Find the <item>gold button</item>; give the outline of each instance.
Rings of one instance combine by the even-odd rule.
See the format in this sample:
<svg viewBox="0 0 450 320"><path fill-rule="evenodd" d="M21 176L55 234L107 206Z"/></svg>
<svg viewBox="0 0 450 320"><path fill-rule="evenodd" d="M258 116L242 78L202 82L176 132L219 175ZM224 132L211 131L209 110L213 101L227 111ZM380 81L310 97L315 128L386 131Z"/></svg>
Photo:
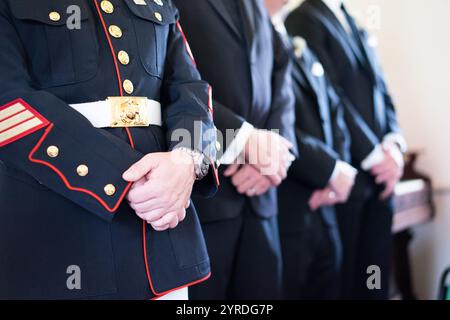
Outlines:
<svg viewBox="0 0 450 320"><path fill-rule="evenodd" d="M61 16L58 12L54 11L49 13L49 17L51 21L57 22L61 20Z"/></svg>
<svg viewBox="0 0 450 320"><path fill-rule="evenodd" d="M88 175L89 171L89 170L88 166L84 165L79 165L77 168L77 174L82 177L84 177Z"/></svg>
<svg viewBox="0 0 450 320"><path fill-rule="evenodd" d="M114 185L110 184L109 184L105 186L104 189L105 194L109 196L113 196L116 192L116 189Z"/></svg>
<svg viewBox="0 0 450 320"><path fill-rule="evenodd" d="M104 0L100 3L102 9L105 13L110 14L114 12L114 8L113 4L110 1Z"/></svg>
<svg viewBox="0 0 450 320"><path fill-rule="evenodd" d="M134 86L132 82L130 80L126 79L123 83L123 87L124 89L127 94L132 94L134 90Z"/></svg>
<svg viewBox="0 0 450 320"><path fill-rule="evenodd" d="M221 150L221 145L219 141L216 141L216 150L219 151Z"/></svg>
<svg viewBox="0 0 450 320"><path fill-rule="evenodd" d="M163 4L162 0L154 0L155 3L160 6L163 6Z"/></svg>
<svg viewBox="0 0 450 320"><path fill-rule="evenodd" d="M157 20L161 22L162 22L163 19L161 14L159 12L155 12L154 15Z"/></svg>
<svg viewBox="0 0 450 320"><path fill-rule="evenodd" d="M130 58L127 52L122 50L118 52L118 58L121 64L124 65L128 65L130 61Z"/></svg>
<svg viewBox="0 0 450 320"><path fill-rule="evenodd" d="M120 27L119 29L119 27L115 25L111 25L109 28L109 31L110 35L114 37L115 38L121 38L122 36L122 31Z"/></svg>
<svg viewBox="0 0 450 320"><path fill-rule="evenodd" d="M52 158L54 158L58 157L59 153L59 151L58 147L54 146L49 146L47 149L47 155Z"/></svg>

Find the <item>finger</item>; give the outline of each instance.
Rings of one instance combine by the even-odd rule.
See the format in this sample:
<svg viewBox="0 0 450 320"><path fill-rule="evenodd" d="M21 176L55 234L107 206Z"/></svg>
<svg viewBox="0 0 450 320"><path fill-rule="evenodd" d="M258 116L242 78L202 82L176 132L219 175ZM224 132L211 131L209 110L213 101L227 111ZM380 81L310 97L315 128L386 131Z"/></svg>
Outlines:
<svg viewBox="0 0 450 320"><path fill-rule="evenodd" d="M237 190L240 194L244 194L248 192L251 189L255 189L256 186L260 178L261 180L264 179L260 176L258 175L248 176L247 180L243 181L241 184L236 186Z"/></svg>
<svg viewBox="0 0 450 320"><path fill-rule="evenodd" d="M380 184L388 182L389 180L396 179L396 178L398 175L397 170L395 169L391 169L391 170L384 172L379 175L375 178L375 182L378 184Z"/></svg>
<svg viewBox="0 0 450 320"><path fill-rule="evenodd" d="M263 178L259 180L258 180L257 184L254 187L253 194L249 193L246 195L250 197L255 196L259 196L266 193L271 187L270 181L268 179L264 178Z"/></svg>
<svg viewBox="0 0 450 320"><path fill-rule="evenodd" d="M161 232L163 231L167 231L165 230L169 229L169 224L166 225L161 227L156 227L154 226L150 223L149 223L155 231Z"/></svg>
<svg viewBox="0 0 450 320"><path fill-rule="evenodd" d="M232 178L232 182L235 187L237 187L242 184L249 179L253 178L252 177L252 173L255 174L254 170L253 172L251 166L243 166Z"/></svg>
<svg viewBox="0 0 450 320"><path fill-rule="evenodd" d="M169 228L172 229L176 228L178 226L179 222L178 216L172 220L173 221L169 223Z"/></svg>
<svg viewBox="0 0 450 320"><path fill-rule="evenodd" d="M277 187L282 183L283 179L278 175L270 175L272 176L267 176L267 177L270 181L272 185L272 186Z"/></svg>
<svg viewBox="0 0 450 320"><path fill-rule="evenodd" d="M133 184L130 190L135 188L138 187L139 187L145 184L147 181L146 177L145 177L143 178L142 178L134 183Z"/></svg>
<svg viewBox="0 0 450 320"><path fill-rule="evenodd" d="M381 200L385 200L389 198L393 193L395 188L396 183L392 182L389 182L386 187L382 193L380 194L380 198Z"/></svg>
<svg viewBox="0 0 450 320"><path fill-rule="evenodd" d="M231 165L230 165L224 173L224 176L227 177L233 176L239 169L239 165L237 164L233 164Z"/></svg>
<svg viewBox="0 0 450 320"><path fill-rule="evenodd" d="M322 191L315 191L310 198L308 203L311 210L314 211L318 209L320 202L320 200L322 197L323 196Z"/></svg>
<svg viewBox="0 0 450 320"><path fill-rule="evenodd" d="M371 173L374 175L378 175L386 171L388 171L392 169L396 166L394 162L389 160L386 160L381 163L377 165L372 168Z"/></svg>
<svg viewBox="0 0 450 320"><path fill-rule="evenodd" d="M128 203L130 204L131 208L137 212L143 213L144 212L149 212L155 210L160 209L165 207L165 203L160 199L156 198L142 202L137 202L139 203L133 202Z"/></svg>
<svg viewBox="0 0 450 320"><path fill-rule="evenodd" d="M142 212L136 212L137 215L143 220L150 222L154 222L160 220L168 211L169 210L165 208L161 208L161 209L154 210L149 212L145 212L141 213Z"/></svg>
<svg viewBox="0 0 450 320"><path fill-rule="evenodd" d="M173 223L173 222L176 218L177 221L178 219L177 213L172 211L172 212L169 213L165 215L160 219L156 221L152 222L152 225L158 227Z"/></svg>
<svg viewBox="0 0 450 320"><path fill-rule="evenodd" d="M133 203L139 203L146 202L153 199L157 198L158 192L156 188L157 188L158 184L148 181L148 182L129 191L128 195L127 196L128 201L132 202Z"/></svg>
<svg viewBox="0 0 450 320"><path fill-rule="evenodd" d="M178 213L178 218L179 222L185 221L183 220L187 217L186 216L187 213L185 209L181 210Z"/></svg>
<svg viewBox="0 0 450 320"><path fill-rule="evenodd" d="M125 181L134 182L138 181L139 179L143 178L155 167L156 163L155 163L153 154L149 154L144 157L139 161L133 165L123 174L123 178Z"/></svg>

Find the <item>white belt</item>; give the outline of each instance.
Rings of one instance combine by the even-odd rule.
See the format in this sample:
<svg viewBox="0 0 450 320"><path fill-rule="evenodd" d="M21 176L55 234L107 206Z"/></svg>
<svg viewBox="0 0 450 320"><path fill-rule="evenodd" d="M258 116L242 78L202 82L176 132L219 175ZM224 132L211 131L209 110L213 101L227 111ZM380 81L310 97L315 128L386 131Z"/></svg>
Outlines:
<svg viewBox="0 0 450 320"><path fill-rule="evenodd" d="M94 102L69 105L74 109L80 113L89 120L94 127L99 128L114 127L112 128L123 127L147 127L150 125L162 126L161 105L159 102L142 97L109 97L107 100Z"/></svg>

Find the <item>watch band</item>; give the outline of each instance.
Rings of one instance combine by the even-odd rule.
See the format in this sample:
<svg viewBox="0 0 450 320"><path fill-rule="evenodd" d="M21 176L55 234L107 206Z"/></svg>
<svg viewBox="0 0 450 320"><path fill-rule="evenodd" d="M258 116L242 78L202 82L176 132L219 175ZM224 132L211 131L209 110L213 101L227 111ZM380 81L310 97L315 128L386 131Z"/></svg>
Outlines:
<svg viewBox="0 0 450 320"><path fill-rule="evenodd" d="M208 175L210 165L207 158L206 158L204 154L196 150L193 150L185 147L181 147L176 150L181 150L188 153L191 157L193 161L194 165L194 173L196 177L197 180L201 180Z"/></svg>

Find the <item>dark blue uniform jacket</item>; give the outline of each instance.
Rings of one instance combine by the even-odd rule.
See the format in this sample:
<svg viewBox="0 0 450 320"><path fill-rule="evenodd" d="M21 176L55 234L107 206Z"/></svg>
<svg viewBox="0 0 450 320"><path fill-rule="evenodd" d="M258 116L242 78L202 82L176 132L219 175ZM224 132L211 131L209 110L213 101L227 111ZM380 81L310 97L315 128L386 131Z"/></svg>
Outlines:
<svg viewBox="0 0 450 320"><path fill-rule="evenodd" d="M122 174L145 154L171 150L180 142L170 140L173 130L186 129L194 136L194 121L201 121L203 132L213 129L209 85L201 80L179 24L177 10L169 0L156 1L110 0L112 6L100 0L0 0L0 298L153 298L180 287L204 280L210 275L209 261L195 209L191 206L185 220L176 229L164 232L155 232L136 216L124 199L131 185L122 179ZM162 102L163 127L98 129L68 105L103 100L110 96L124 96L128 95L145 97ZM197 193L208 196L215 192L217 183L216 171L214 167L209 176L196 186ZM81 271L81 289L69 290L67 284L69 266L78 266ZM191 148L204 150L210 142L197 138ZM79 176L76 169L82 164L90 168L87 176ZM128 52L129 64L118 58L119 51ZM115 186L115 193L109 195L104 191L107 185ZM79 28L73 28L74 14L79 13ZM210 149L207 155L214 162L215 150Z"/></svg>

